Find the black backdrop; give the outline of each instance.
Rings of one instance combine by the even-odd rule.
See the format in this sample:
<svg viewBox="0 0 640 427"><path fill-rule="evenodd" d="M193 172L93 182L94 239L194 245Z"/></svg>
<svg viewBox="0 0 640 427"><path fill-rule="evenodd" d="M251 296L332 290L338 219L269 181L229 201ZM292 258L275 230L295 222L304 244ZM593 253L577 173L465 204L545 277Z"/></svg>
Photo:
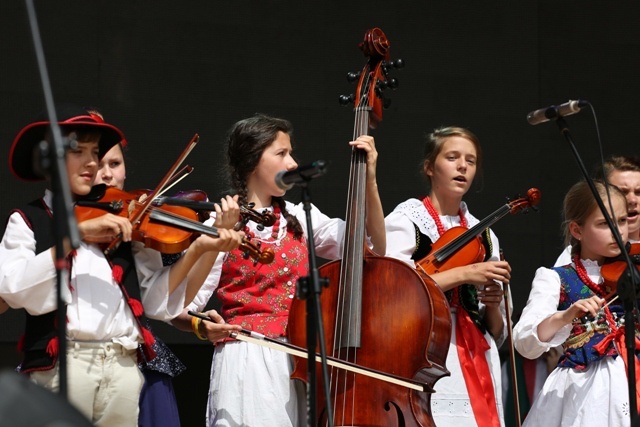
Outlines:
<svg viewBox="0 0 640 427"><path fill-rule="evenodd" d="M462 1L368 0L315 2L239 0L227 2L204 0L183 2L139 0L65 0L35 2L55 100L97 106L124 131L129 142L128 188L153 187L196 131L202 140L187 162L196 168L183 188L200 188L216 199L224 189L219 179L224 132L235 122L258 111L290 119L295 126L296 154L302 164L318 159L329 161L329 174L311 185L313 200L327 215L344 217L353 117L351 109L338 106L338 95L352 92L345 73L360 70L366 61L357 46L368 27L382 27L391 44L391 57L404 59L407 67L393 74L400 80L399 90L388 94L393 101L375 135L379 151L379 186L386 213L405 198L424 195L424 183L418 174L423 134L437 126L453 124L468 127L480 137L485 155L484 179L465 197L476 217L485 217L509 198L535 186L543 192L539 213L506 217L493 227L513 268L514 319L518 316L527 299L530 282L537 267L552 264L561 250L560 215L562 195L581 176L567 145L552 122L532 128L524 119L528 111L573 99L587 99L595 106L605 155L636 152L639 129L636 125L640 54L640 4L630 1ZM0 158L6 159L13 136L45 105L23 0L1 0L0 7ZM599 149L594 119L588 110L567 119L585 164L592 166L599 160ZM12 208L39 195L42 187L17 181L5 165L0 170L0 213ZM0 316L0 342L15 343L22 326L19 312ZM162 337L171 344L196 344L192 336L160 326ZM291 192L289 199L297 202L300 194Z"/></svg>

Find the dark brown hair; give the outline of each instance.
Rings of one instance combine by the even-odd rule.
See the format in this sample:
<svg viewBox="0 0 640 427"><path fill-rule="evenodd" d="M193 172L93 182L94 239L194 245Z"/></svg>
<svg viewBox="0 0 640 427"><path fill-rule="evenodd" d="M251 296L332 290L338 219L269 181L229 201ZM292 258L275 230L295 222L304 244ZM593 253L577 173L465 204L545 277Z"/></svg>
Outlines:
<svg viewBox="0 0 640 427"><path fill-rule="evenodd" d="M226 171L233 192L237 193L241 204L247 204L247 178L257 167L265 149L270 146L277 137L279 132L286 133L291 139L293 146L293 126L289 121L262 114L257 114L249 118L236 122L229 131L227 135L227 160ZM294 237L300 239L303 234L302 228L298 220L287 212L283 197L273 197L273 203L278 205L282 213L287 220L287 230L294 232Z"/></svg>
<svg viewBox="0 0 640 427"><path fill-rule="evenodd" d="M600 180L604 180L605 176L608 179L612 172L616 171L620 171L624 172L629 171L640 172L640 159L636 156L616 156L618 155L607 158L604 162L604 164L599 167L595 172L595 177Z"/></svg>

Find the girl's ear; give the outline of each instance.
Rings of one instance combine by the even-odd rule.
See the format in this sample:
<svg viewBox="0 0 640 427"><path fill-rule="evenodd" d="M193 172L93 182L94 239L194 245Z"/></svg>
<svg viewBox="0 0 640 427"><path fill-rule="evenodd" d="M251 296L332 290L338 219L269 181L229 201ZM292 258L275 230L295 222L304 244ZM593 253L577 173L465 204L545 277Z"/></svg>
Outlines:
<svg viewBox="0 0 640 427"><path fill-rule="evenodd" d="M425 160L423 163L423 170L426 176L432 177L433 175L433 168L432 164L429 160Z"/></svg>
<svg viewBox="0 0 640 427"><path fill-rule="evenodd" d="M569 231L572 236L578 241L581 241L582 235L582 230L580 226L574 221L571 221L569 225Z"/></svg>

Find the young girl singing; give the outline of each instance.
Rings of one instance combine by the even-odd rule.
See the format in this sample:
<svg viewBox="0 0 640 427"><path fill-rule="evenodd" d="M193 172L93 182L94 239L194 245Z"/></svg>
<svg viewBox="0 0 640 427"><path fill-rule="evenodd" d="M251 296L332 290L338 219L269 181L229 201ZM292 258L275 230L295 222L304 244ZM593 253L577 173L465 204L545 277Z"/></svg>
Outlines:
<svg viewBox="0 0 640 427"><path fill-rule="evenodd" d="M500 362L497 348L505 340L505 311L500 282L509 284L511 268L506 261L500 261L498 240L491 230L487 230L483 235L487 256L482 262L457 267L434 274L431 277L445 293L450 304L453 329L446 364L452 376L441 378L436 384L436 393L431 396L431 407L434 420L438 426L498 426L504 424L501 399ZM463 199L481 166L482 156L478 138L469 130L458 127L446 127L435 130L427 136L422 169L430 187L428 197L411 199L400 204L385 220L387 232L387 255L403 260L413 266L430 252L432 246L450 227L459 226L470 228L479 222L469 211Z"/></svg>
<svg viewBox="0 0 640 427"><path fill-rule="evenodd" d="M582 181L573 186L565 197L563 206L565 239L572 246L572 258L569 264L550 269L542 267L537 270L527 304L514 330L514 345L523 356L533 359L561 344L563 353L555 369L548 377L525 420L524 426L564 427L630 426L630 411L638 408L629 408L626 368L626 349L621 346L624 342L623 310L619 300L607 302L604 298L611 298L611 284L602 282L601 267L605 260L621 253L587 183ZM615 186L608 186L613 210L609 212L624 241L628 240L627 205L624 195ZM609 211L608 198L605 185L596 180L596 187Z"/></svg>
<svg viewBox="0 0 640 427"><path fill-rule="evenodd" d="M250 220L246 230L265 248L272 248L276 259L270 264L256 265L236 251L220 255L209 277L189 309L202 310L213 294L221 304L221 312L207 311L208 316L217 323L192 320L186 312L174 324L185 330L192 330L201 338L217 342L212 363L207 416L208 426L306 426L305 398L301 382L291 380L292 362L287 353L245 342L228 340L230 332L244 328L278 339L285 339L291 302L295 298L297 279L307 274L308 260L305 214L302 203L295 205L283 199L286 191L276 185L277 172L294 170L298 165L292 156L292 126L288 121L263 115L257 115L236 123L229 132L227 157L229 178L241 204L255 203L255 210L271 210L277 218L273 226L261 228ZM362 136L350 144L367 152L366 223L374 252L385 253L384 218L376 183L376 168L377 154L372 136ZM326 217L314 205L311 211L317 255L327 260L341 257L345 226L344 220Z"/></svg>

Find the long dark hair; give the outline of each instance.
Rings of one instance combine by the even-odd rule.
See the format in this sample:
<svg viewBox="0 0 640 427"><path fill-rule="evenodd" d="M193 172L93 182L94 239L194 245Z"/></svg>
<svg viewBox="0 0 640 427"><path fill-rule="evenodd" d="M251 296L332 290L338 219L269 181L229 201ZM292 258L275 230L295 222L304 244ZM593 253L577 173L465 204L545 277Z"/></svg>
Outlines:
<svg viewBox="0 0 640 427"><path fill-rule="evenodd" d="M289 121L262 114L257 114L251 117L239 121L234 124L227 134L226 171L232 191L239 195L239 202L247 205L247 178L257 167L265 149L270 146L277 137L279 132L286 133L290 137L293 145L293 126ZM273 203L278 206L287 220L287 229L294 233L295 239L300 239L304 233L298 220L287 211L285 202L282 197L273 197Z"/></svg>

